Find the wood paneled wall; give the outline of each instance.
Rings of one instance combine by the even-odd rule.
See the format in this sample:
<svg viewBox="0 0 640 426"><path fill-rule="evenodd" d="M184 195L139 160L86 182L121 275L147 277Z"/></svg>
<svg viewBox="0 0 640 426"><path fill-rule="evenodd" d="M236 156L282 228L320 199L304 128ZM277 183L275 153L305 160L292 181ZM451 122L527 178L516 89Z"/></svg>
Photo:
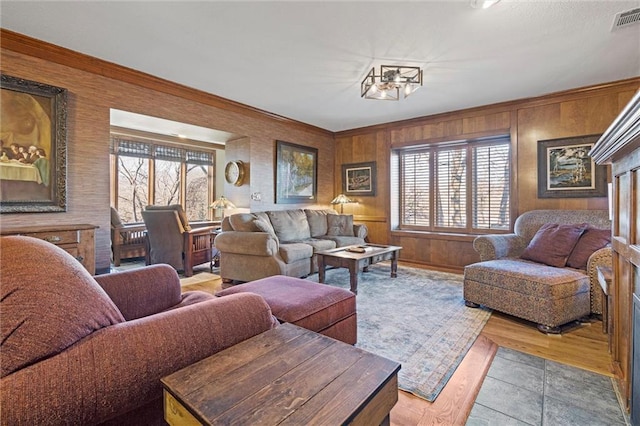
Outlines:
<svg viewBox="0 0 640 426"><path fill-rule="evenodd" d="M514 215L534 208L607 208L606 199L537 199L536 159L537 140L602 133L640 86L640 78L531 99L511 102L347 131L337 134L112 64L15 33L0 28L0 64L3 73L68 89L68 212L3 215L0 225L4 228L33 225L89 223L99 226L96 235L96 269L108 269L110 253L109 228L109 109L114 108L220 130L243 136L236 142L232 141L229 146L238 150L238 159L249 162L249 176L243 187L233 188L225 183L225 194L239 206L260 210L306 207L310 205L275 205L274 176L275 139L318 148L318 205L326 208L334 196L342 191L341 164L377 161L377 194L372 197L357 197L358 204L346 205L343 211L355 214L355 220L369 225L369 241L402 245L401 259L456 270L479 259L471 247L473 237L467 236L390 231L390 215L389 160L391 148L417 142L430 143L506 132L511 134L514 156ZM249 199L254 192L260 194L261 201Z"/></svg>
<svg viewBox="0 0 640 426"><path fill-rule="evenodd" d="M1 71L6 74L68 89L67 211L62 213L6 214L0 218L2 229L35 225L88 223L99 227L96 231L96 270L101 271L108 270L110 261L110 224L109 201L110 170L109 163L110 108L133 112L220 130L244 136L250 155L250 174L248 187L240 187L233 197L238 204L249 206L251 202L244 198L254 192L261 192L262 198L258 210L297 207L293 205L275 205L273 164L276 138L317 148L320 163L324 170L333 170L334 140L331 132L270 114L179 85L108 63L1 29L0 34L0 57ZM333 197L334 176L329 172L319 175L319 203L327 205Z"/></svg>
<svg viewBox="0 0 640 426"><path fill-rule="evenodd" d="M335 171L339 176L342 164L376 160L378 169L378 192L375 197L359 197L358 204L344 208L354 214L357 220L369 225L371 241L402 246L401 260L430 265L443 269L459 271L466 265L480 260L472 246L473 236L410 232L391 230L390 217L389 165L391 149L419 143L433 143L474 138L491 135L510 134L513 154L513 187L512 196L514 200L513 221L521 213L535 209L607 209L607 198L580 198L540 199L537 195L537 142L543 140L603 133L640 87L640 78L564 92L536 98L515 101L342 132L336 133L336 156ZM339 191L342 179L336 179L335 193Z"/></svg>

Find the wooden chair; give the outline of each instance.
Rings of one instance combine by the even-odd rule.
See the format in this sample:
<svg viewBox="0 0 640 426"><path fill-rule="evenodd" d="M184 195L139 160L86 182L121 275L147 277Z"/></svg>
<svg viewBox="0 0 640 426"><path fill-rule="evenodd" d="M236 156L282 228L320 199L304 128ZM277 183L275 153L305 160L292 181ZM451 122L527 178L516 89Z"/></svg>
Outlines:
<svg viewBox="0 0 640 426"><path fill-rule="evenodd" d="M192 276L194 266L209 262L211 266L213 256L212 252L215 226L209 226L192 229L188 222L185 212L180 205L161 206L157 205L148 205L142 213L147 231L147 248L145 260L147 265L151 264L164 263L171 265L178 271L182 271L186 277Z"/></svg>
<svg viewBox="0 0 640 426"><path fill-rule="evenodd" d="M123 224L117 211L111 206L111 236L113 265L120 266L122 259L144 257L146 253L145 246L146 232L146 228L144 224Z"/></svg>

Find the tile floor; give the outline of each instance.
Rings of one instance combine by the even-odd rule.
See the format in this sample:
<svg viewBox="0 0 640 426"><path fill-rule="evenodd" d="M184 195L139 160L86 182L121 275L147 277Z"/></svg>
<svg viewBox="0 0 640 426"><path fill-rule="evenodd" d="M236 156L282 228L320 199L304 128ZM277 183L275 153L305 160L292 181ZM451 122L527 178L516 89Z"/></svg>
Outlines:
<svg viewBox="0 0 640 426"><path fill-rule="evenodd" d="M466 424L470 426L489 425L493 426L506 425L524 425L561 426L576 425L582 426L593 425L629 425L623 414L613 389L612 380L608 377L505 348L499 348L482 386Z"/></svg>

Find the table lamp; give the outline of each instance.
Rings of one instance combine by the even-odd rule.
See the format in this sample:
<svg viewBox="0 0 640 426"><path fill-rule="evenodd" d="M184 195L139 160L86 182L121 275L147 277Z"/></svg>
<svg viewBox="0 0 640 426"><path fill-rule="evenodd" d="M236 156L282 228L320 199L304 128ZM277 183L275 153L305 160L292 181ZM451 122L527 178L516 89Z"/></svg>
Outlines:
<svg viewBox="0 0 640 426"><path fill-rule="evenodd" d="M224 218L224 210L229 209L235 209L236 207L234 204L223 196L222 196L215 201L208 207L217 210L222 210L222 218Z"/></svg>
<svg viewBox="0 0 640 426"><path fill-rule="evenodd" d="M343 214L343 208L344 204L350 203L354 203L354 201L353 201L345 195L343 194L339 194L338 196L334 198L331 202L331 204L340 204L340 213Z"/></svg>

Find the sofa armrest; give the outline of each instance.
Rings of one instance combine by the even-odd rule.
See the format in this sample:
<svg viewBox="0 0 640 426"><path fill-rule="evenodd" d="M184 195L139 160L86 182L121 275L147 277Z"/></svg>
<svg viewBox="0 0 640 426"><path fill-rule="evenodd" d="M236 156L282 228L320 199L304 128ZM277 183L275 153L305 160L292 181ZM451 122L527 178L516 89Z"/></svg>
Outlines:
<svg viewBox="0 0 640 426"><path fill-rule="evenodd" d="M260 295L247 293L212 299L197 304L104 328L92 334L62 353L27 367L3 378L1 387L2 424L97 424L136 409L153 401L160 401L162 394L161 378L222 350L274 327L276 323L268 305Z"/></svg>
<svg viewBox="0 0 640 426"><path fill-rule="evenodd" d="M251 232L227 231L217 235L214 242L215 247L222 253L223 258L225 253L230 253L251 255L258 256L275 256L278 252L278 242L269 234L265 232Z"/></svg>
<svg viewBox="0 0 640 426"><path fill-rule="evenodd" d="M364 224L354 224L353 227L354 236L360 238L365 239L368 234L368 229L366 225Z"/></svg>
<svg viewBox="0 0 640 426"><path fill-rule="evenodd" d="M519 257L526 247L525 240L521 237L515 234L496 234L494 235L485 235L476 237L473 242L474 249L479 253L481 261L484 261L498 259L506 257Z"/></svg>
<svg viewBox="0 0 640 426"><path fill-rule="evenodd" d="M181 302L181 292L179 276L173 268L165 264L157 264L133 270L95 276L96 281L102 287L118 308L126 320L130 320L158 313L163 311Z"/></svg>

